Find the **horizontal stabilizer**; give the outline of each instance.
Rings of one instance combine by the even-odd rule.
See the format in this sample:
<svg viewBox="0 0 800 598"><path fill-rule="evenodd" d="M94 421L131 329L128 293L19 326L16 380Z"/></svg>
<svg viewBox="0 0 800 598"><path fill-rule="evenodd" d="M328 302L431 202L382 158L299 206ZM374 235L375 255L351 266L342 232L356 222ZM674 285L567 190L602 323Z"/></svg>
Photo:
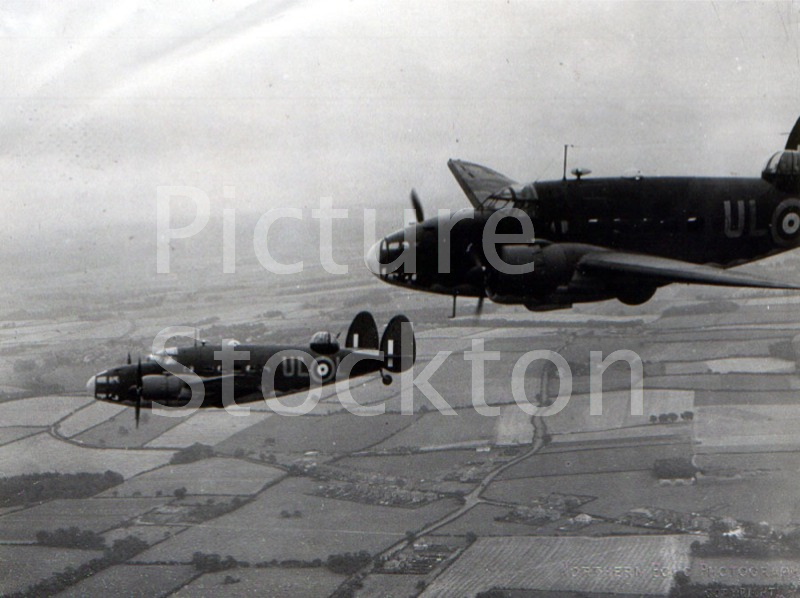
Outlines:
<svg viewBox="0 0 800 598"><path fill-rule="evenodd" d="M652 282L658 285L674 283L700 284L722 286L800 290L800 285L771 280L744 273L671 259L647 255L610 251L599 251L585 254L578 263L578 271L585 275L606 277L612 275L623 275L632 277L631 283L635 284L636 280Z"/></svg>

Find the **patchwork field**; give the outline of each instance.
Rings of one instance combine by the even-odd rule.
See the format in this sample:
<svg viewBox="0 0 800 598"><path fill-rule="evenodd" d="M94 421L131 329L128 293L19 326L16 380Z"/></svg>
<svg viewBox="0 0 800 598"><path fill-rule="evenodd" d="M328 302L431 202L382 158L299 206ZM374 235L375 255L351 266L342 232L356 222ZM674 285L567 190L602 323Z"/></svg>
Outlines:
<svg viewBox="0 0 800 598"><path fill-rule="evenodd" d="M244 596L261 596L273 598L313 598L330 595L344 580L343 576L334 574L323 568L305 568L301 569L279 568L256 569L250 568L226 572L205 574L183 587L172 595L176 598L204 598L212 596L216 598L238 598ZM229 576L238 581L225 584L225 578Z"/></svg>
<svg viewBox="0 0 800 598"><path fill-rule="evenodd" d="M167 465L152 471L141 474L104 493L103 496L131 496L135 494L153 497L159 492L165 496L172 496L176 489L185 487L189 495L250 495L256 493L264 486L285 474L282 470L238 459L213 458L180 465Z"/></svg>
<svg viewBox="0 0 800 598"><path fill-rule="evenodd" d="M619 392L603 392L599 404L600 413L596 415L591 414L590 395L573 395L563 410L546 418L546 424L550 434L559 434L573 432L588 432L649 424L649 416L672 413L680 414L694 409L694 392L685 390L656 389L644 388L642 395L642 415L633 415L632 410L632 395L630 390Z"/></svg>
<svg viewBox="0 0 800 598"><path fill-rule="evenodd" d="M627 472L554 476L513 479L494 482L486 493L485 497L502 501L524 503L534 497L554 492L594 496L599 498L582 506L581 510L593 515L615 518L634 508L651 506L679 511L731 516L737 519L756 522L765 521L778 526L800 523L800 499L796 493L796 473L775 472L762 476L729 481L705 482L684 486L660 486L649 471Z"/></svg>
<svg viewBox="0 0 800 598"><path fill-rule="evenodd" d="M26 509L10 513L0 517L0 541L29 542L34 541L36 532L40 530L52 531L61 528L76 526L81 529L101 532L133 520L140 515L167 502L168 498L133 498L105 499L94 498L90 499L57 499Z"/></svg>
<svg viewBox="0 0 800 598"><path fill-rule="evenodd" d="M91 560L102 556L102 552L70 549L14 545L0 545L0 588L4 594L23 591L28 587L51 576L55 573L62 571L68 567L77 567Z"/></svg>
<svg viewBox="0 0 800 598"><path fill-rule="evenodd" d="M644 536L636 537L581 538L577 537L525 537L481 538L423 592L422 598L460 598L493 588L526 589L544 591L588 592L596 594L668 595L674 572L685 570L689 565L689 545L698 538L690 536Z"/></svg>
<svg viewBox="0 0 800 598"><path fill-rule="evenodd" d="M800 405L740 405L738 406L711 406L698 408L693 429L698 451L714 450L723 447L734 450L739 449L759 450L765 447L797 448L800 444L800 438L797 433L800 425Z"/></svg>
<svg viewBox="0 0 800 598"><path fill-rule="evenodd" d="M187 417L176 418L179 423L145 445L149 448L182 448L187 447L202 439L204 444L213 446L225 440L240 431L267 419L271 415L263 412L252 411L248 414L244 413L238 417L224 410L206 409L195 413Z"/></svg>
<svg viewBox="0 0 800 598"><path fill-rule="evenodd" d="M641 470L651 472L655 460L673 457L692 457L691 447L687 442L672 445L642 446L628 446L616 448L600 447L588 445L580 449L572 447L567 451L552 449L543 451L504 471L497 479L504 480L520 478L575 475L589 473L593 474L606 472L636 471Z"/></svg>
<svg viewBox="0 0 800 598"><path fill-rule="evenodd" d="M299 559L303 560L324 559L331 554L364 550L373 553L403 538L406 531L418 529L426 522L434 521L457 507L453 500L444 500L416 509L394 508L321 498L310 494L317 484L314 480L303 478L288 478L258 495L254 501L231 513L192 528L183 533L156 546L138 557L141 562L172 560L188 562L198 546L214 546L214 551L253 563L275 559ZM299 510L303 516L295 518L282 517L281 512Z"/></svg>
<svg viewBox="0 0 800 598"><path fill-rule="evenodd" d="M92 472L101 473L110 470L118 472L127 478L162 465L169 461L174 451L166 450L146 450L98 449L78 446L55 438L46 433L40 433L0 447L0 471L9 476L30 473L39 473L56 471L64 473Z"/></svg>
<svg viewBox="0 0 800 598"><path fill-rule="evenodd" d="M94 399L84 396L45 396L0 403L0 421L4 427L17 426L49 426L80 408L92 403Z"/></svg>
<svg viewBox="0 0 800 598"><path fill-rule="evenodd" d="M241 448L246 451L257 449L261 451L280 453L301 453L312 450L328 453L344 453L361 450L372 447L406 427L414 423L416 416L394 414L380 415L369 417L358 416L348 412L341 412L325 416L314 416L292 417L275 415L233 435L216 446L219 451L230 454Z"/></svg>
<svg viewBox="0 0 800 598"><path fill-rule="evenodd" d="M194 567L185 565L158 566L148 565L127 565L118 565L105 570L67 589L58 595L67 598L81 598L89 596L99 596L112 594L120 596L143 598L154 596L166 596L198 575Z"/></svg>

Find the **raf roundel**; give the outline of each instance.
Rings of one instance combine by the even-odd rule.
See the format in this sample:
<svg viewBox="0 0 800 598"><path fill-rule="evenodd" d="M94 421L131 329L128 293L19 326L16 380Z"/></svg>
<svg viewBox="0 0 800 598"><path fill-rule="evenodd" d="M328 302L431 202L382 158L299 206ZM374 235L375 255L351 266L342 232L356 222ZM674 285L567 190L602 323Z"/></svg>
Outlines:
<svg viewBox="0 0 800 598"><path fill-rule="evenodd" d="M773 214L771 225L772 236L775 243L784 247L797 245L800 240L800 200L792 198L784 200L778 205Z"/></svg>
<svg viewBox="0 0 800 598"><path fill-rule="evenodd" d="M335 366L332 360L326 357L321 356L317 357L311 368L312 378L316 383L324 383L330 381L335 374Z"/></svg>

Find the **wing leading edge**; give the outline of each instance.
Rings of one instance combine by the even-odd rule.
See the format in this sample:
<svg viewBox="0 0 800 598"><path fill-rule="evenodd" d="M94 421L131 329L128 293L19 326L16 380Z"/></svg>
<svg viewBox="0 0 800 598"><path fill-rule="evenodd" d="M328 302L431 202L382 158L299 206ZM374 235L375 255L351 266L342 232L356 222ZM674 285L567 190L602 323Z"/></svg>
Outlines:
<svg viewBox="0 0 800 598"><path fill-rule="evenodd" d="M658 285L674 283L699 284L721 286L800 290L800 285L775 281L748 274L666 258L646 255L612 251L598 251L584 255L578 262L578 272L591 276L624 275L633 277L632 283L639 281L648 281Z"/></svg>

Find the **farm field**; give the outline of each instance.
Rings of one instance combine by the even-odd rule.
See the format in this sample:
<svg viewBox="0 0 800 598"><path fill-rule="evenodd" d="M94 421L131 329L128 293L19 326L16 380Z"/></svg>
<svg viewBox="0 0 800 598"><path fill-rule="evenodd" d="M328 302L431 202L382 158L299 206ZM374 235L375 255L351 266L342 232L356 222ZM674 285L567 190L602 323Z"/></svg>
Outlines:
<svg viewBox="0 0 800 598"><path fill-rule="evenodd" d="M282 470L238 459L212 458L181 465L166 465L158 469L141 474L106 492L102 496L131 496L137 493L142 496L156 496L157 491L166 496L172 496L175 490L182 487L191 495L248 495L256 493L264 486L285 474Z"/></svg>
<svg viewBox="0 0 800 598"><path fill-rule="evenodd" d="M191 415L175 418L179 423L147 443L144 447L151 448L185 448L197 442L198 438L202 438L204 443L213 446L221 442L240 431L263 421L271 416L271 414L254 411L237 417L220 409L206 409L197 411Z"/></svg>
<svg viewBox="0 0 800 598"><path fill-rule="evenodd" d="M87 499L57 499L0 517L0 540L5 541L29 542L35 540L35 533L40 530L52 531L59 528L68 528L74 526L84 529L101 532L117 526L167 502L167 498L126 498L110 499L91 498Z"/></svg>
<svg viewBox="0 0 800 598"><path fill-rule="evenodd" d="M800 443L797 432L800 421L800 406L796 405L739 405L737 406L712 406L699 408L694 426L694 434L699 451L719 447L741 448L748 447L755 449L759 447L779 446L783 448L797 447Z"/></svg>
<svg viewBox="0 0 800 598"><path fill-rule="evenodd" d="M108 470L116 471L128 478L144 471L158 467L169 461L174 451L106 449L83 447L57 439L46 433L40 433L0 447L0 469L6 476L57 471L63 473L91 472L102 473Z"/></svg>
<svg viewBox="0 0 800 598"><path fill-rule="evenodd" d="M312 450L328 454L347 453L369 448L414 422L416 416L393 414L380 415L369 417L358 416L348 412L342 412L324 416L310 416L292 417L275 415L233 435L216 446L218 451L232 455L238 448L249 452L254 450L278 453L301 453Z"/></svg>
<svg viewBox="0 0 800 598"><path fill-rule="evenodd" d="M509 502L524 502L533 497L555 492L594 496L599 498L582 506L581 510L592 515L615 518L634 508L652 506L688 513L692 512L731 516L737 519L756 522L765 521L778 526L800 522L800 500L791 488L796 488L796 473L777 472L757 477L721 482L704 482L687 486L660 486L649 471L628 472L523 478L494 482L486 493L486 498Z"/></svg>
<svg viewBox="0 0 800 598"><path fill-rule="evenodd" d="M497 479L502 480L547 476L559 476L644 470L648 472L652 471L653 463L658 459L674 457L692 458L691 446L687 443L672 444L661 444L654 446L626 446L617 448L601 447L594 447L590 444L580 448L571 446L569 451L545 450L504 471Z"/></svg>
<svg viewBox="0 0 800 598"><path fill-rule="evenodd" d="M407 598L410 596L414 596L419 592L417 585L421 579L424 581L426 576L405 574L400 575L392 574L372 574L363 580L363 586L355 595L356 598Z"/></svg>
<svg viewBox="0 0 800 598"><path fill-rule="evenodd" d="M511 509L507 507L485 504L479 504L454 521L436 530L432 536L434 538L445 536L464 536L471 532L480 537L493 536L514 536L521 535L525 536L535 534L537 528L533 526L522 524L499 521L495 521L495 517L505 516ZM525 504L529 502L522 497L510 502Z"/></svg>
<svg viewBox="0 0 800 598"><path fill-rule="evenodd" d="M0 446L14 442L18 440L38 433L47 431L47 428L39 427L21 427L4 427L0 428Z"/></svg>
<svg viewBox="0 0 800 598"><path fill-rule="evenodd" d="M166 596L198 575L193 566L183 565L135 565L123 564L106 569L91 577L82 581L59 594L62 598L81 598L89 596L115 595L136 598L147 598L153 596Z"/></svg>
<svg viewBox="0 0 800 598"><path fill-rule="evenodd" d="M336 461L336 466L367 472L376 472L389 476L397 476L414 479L432 479L450 472L467 463L477 461L482 462L487 458L485 453L480 454L472 450L443 450L398 455L390 454L377 456L349 457Z"/></svg>
<svg viewBox="0 0 800 598"><path fill-rule="evenodd" d="M760 470L764 471L781 470L788 472L795 472L800 471L800 451L787 451L783 452L736 452L702 453L697 455L695 459L696 465L701 468L709 466L717 468L730 468L744 472Z"/></svg>
<svg viewBox="0 0 800 598"><path fill-rule="evenodd" d="M258 495L254 501L229 514L207 522L201 527L195 527L152 548L137 558L143 562L170 560L188 562L198 546L215 546L214 551L253 563L273 559L298 559L303 560L324 559L331 554L364 550L373 553L403 538L406 531L418 529L426 522L433 521L456 508L455 500L446 499L415 509L384 507L318 497L310 494L316 486L315 480L300 478L288 478ZM303 515L298 518L284 518L280 512L299 510Z"/></svg>
<svg viewBox="0 0 800 598"><path fill-rule="evenodd" d="M77 567L91 560L102 556L102 552L97 551L16 545L0 545L0 587L4 594L23 591L30 586L49 577L53 574L62 571L68 567Z"/></svg>
<svg viewBox="0 0 800 598"><path fill-rule="evenodd" d="M562 591L656 596L668 594L674 573L686 569L689 564L689 545L697 536L629 536L600 538L566 537L524 537L480 538L422 593L423 598L460 598L496 587L548 591ZM615 574L617 566L621 574Z"/></svg>
<svg viewBox="0 0 800 598"><path fill-rule="evenodd" d="M374 450L395 450L403 448L424 448L457 446L484 445L494 442L496 432L497 417L486 417L471 409L459 409L452 415L447 415L437 412L428 412L407 428L402 430L387 440L374 447Z"/></svg>
<svg viewBox="0 0 800 598"><path fill-rule="evenodd" d="M60 436L71 438L83 432L108 420L114 416L129 411L126 407L98 401L94 401L71 414L71 415L60 422L57 427L57 432Z"/></svg>
<svg viewBox="0 0 800 598"><path fill-rule="evenodd" d="M80 408L94 402L92 398L84 396L55 396L36 397L0 403L0 421L3 427L22 426L50 426Z"/></svg>
<svg viewBox="0 0 800 598"><path fill-rule="evenodd" d="M138 429L135 425L135 419L129 408L125 409L102 422L72 437L74 441L91 446L107 448L141 448L149 442L181 423L181 418L173 418L155 415L147 410L142 411L140 424ZM64 421L68 423L83 412L82 411Z"/></svg>
<svg viewBox="0 0 800 598"><path fill-rule="evenodd" d="M216 598L238 598L244 596L261 596L273 598L313 598L330 595L343 581L345 577L330 572L323 568L305 568L301 569L279 568L252 568L246 569L238 569L226 572L204 574L171 595L175 598L204 598L212 596ZM233 584L223 583L227 575L239 580Z"/></svg>
<svg viewBox="0 0 800 598"><path fill-rule="evenodd" d="M556 434L575 432L588 432L649 424L649 416L670 413L680 414L694 409L694 392L685 390L657 389L644 388L642 398L643 406L642 415L632 415L632 395L629 389L619 392L602 392L601 413L596 415L591 414L591 404L589 395L573 395L563 410L546 418L546 423L549 433Z"/></svg>

